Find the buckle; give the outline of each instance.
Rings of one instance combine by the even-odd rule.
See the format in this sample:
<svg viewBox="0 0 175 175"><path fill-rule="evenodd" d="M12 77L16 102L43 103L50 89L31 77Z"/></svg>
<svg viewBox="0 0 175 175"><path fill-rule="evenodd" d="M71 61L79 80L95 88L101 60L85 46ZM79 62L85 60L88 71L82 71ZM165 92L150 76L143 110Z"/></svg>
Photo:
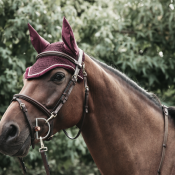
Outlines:
<svg viewBox="0 0 175 175"><path fill-rule="evenodd" d="M166 106L164 105L162 105L163 111L166 116L168 116L168 110Z"/></svg>
<svg viewBox="0 0 175 175"><path fill-rule="evenodd" d="M85 87L86 91L89 91L89 87L87 86Z"/></svg>
<svg viewBox="0 0 175 175"><path fill-rule="evenodd" d="M77 83L77 75L74 74L72 77L73 78L76 80Z"/></svg>
<svg viewBox="0 0 175 175"><path fill-rule="evenodd" d="M43 138L41 136L40 139L41 148L39 148L39 152L41 152L41 150L46 151L48 151L48 148L46 147L44 147Z"/></svg>
<svg viewBox="0 0 175 175"><path fill-rule="evenodd" d="M168 115L168 111L167 108L164 108L164 111L165 115Z"/></svg>
<svg viewBox="0 0 175 175"><path fill-rule="evenodd" d="M81 69L82 67L81 63L77 64L78 68Z"/></svg>
<svg viewBox="0 0 175 175"><path fill-rule="evenodd" d="M20 107L22 110L25 106L25 104L24 103L20 103Z"/></svg>
<svg viewBox="0 0 175 175"><path fill-rule="evenodd" d="M46 121L47 124L52 118L54 118L58 115L53 113L55 112L52 112L50 118L49 117Z"/></svg>

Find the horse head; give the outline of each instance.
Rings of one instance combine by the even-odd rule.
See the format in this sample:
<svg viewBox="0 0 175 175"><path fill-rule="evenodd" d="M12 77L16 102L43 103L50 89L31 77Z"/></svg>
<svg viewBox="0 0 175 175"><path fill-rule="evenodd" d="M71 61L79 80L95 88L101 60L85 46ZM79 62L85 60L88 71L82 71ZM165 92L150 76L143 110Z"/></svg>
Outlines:
<svg viewBox="0 0 175 175"><path fill-rule="evenodd" d="M82 69L78 71L77 77L72 76L79 65L78 66L72 61L78 62L81 51L82 62L85 59L82 51L78 47L75 40L72 29L66 19L63 19L62 36L62 42L50 43L40 36L30 24L28 26L30 34L30 38L33 46L40 56L37 59L33 66L27 68L23 76L23 81L24 85L19 94L14 97L10 105L3 116L0 125L0 152L7 155L21 157L26 156L28 152L30 145L34 146L37 141L35 131L37 130L40 136L44 137L48 132L49 126L47 122L44 122L50 117L49 115L55 111L59 105L57 104L62 96L67 96L60 102L64 104L56 115L58 116L51 122L52 130L52 134L54 134L62 129L68 128L79 123L83 112L83 103L85 96L83 91L84 87L82 82L83 78L83 74ZM70 94L65 95L65 90L70 82L74 85L76 83L75 87ZM39 126L36 130L36 118L42 118L46 120L38 120L40 128ZM20 96L26 97L21 99ZM47 53L46 55L42 55L43 53ZM69 95L69 99L67 102L68 95ZM40 107L35 104L38 103ZM71 81L73 78L73 84Z"/></svg>

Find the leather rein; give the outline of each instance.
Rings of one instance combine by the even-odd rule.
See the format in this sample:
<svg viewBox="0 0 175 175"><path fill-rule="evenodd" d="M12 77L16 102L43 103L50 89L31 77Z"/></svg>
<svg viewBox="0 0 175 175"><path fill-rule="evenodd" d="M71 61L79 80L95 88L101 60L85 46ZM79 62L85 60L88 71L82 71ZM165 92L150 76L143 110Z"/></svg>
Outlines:
<svg viewBox="0 0 175 175"><path fill-rule="evenodd" d="M73 88L77 82L77 78L79 73L82 68L83 72L83 76L85 89L85 97L84 104L83 115L81 119L81 125L77 134L75 137L70 137L67 132L63 130L65 134L68 138L73 140L74 139L78 138L82 130L83 125L85 116L88 111L88 100L89 88L87 84L87 74L85 70L85 64L82 62L83 52L80 48L79 50L79 54L78 61L66 54L61 52L53 51L44 52L39 54L36 58L37 59L41 57L54 55L52 56L60 56L65 58L69 60L75 64L76 66L74 74L69 82L66 87L63 93L55 106L51 112L44 106L39 102L25 95L19 94L15 94L13 97L12 101L17 101L23 113L30 132L32 149L33 148L34 150L35 131L36 133L36 139L40 139L41 144L41 148L39 150L41 154L44 165L46 172L47 175L50 175L50 171L48 163L46 158L45 151L47 151L47 147L44 147L43 140L44 139L48 141L52 139L53 135L53 120L57 115L59 111L64 104L68 99L69 96L73 89ZM27 114L27 109L25 105L20 99L22 99L32 104L38 108L46 115L48 119L42 118L37 118L36 121L36 126L34 127ZM168 109L166 106L162 105L162 109L165 122L164 131L164 138L162 148L162 152L161 159L157 173L157 175L161 175L161 170L165 156L165 150L167 145L168 129ZM46 136L38 138L38 133L39 129L38 122L39 119L45 120L46 124L48 124L49 130ZM22 158L18 157L18 159L22 168L24 174L26 174L26 169L23 161Z"/></svg>
<svg viewBox="0 0 175 175"><path fill-rule="evenodd" d="M67 132L63 130L65 134L68 138L73 140L77 138L80 134L81 133L85 117L88 112L88 102L89 88L87 84L87 74L85 70L85 65L83 61L82 60L83 56L83 52L80 48L79 51L78 61L66 54L61 52L53 51L43 52L39 54L36 58L37 59L41 57L54 55L55 56L60 56L65 58L69 60L75 64L76 66L75 71L71 79L67 85L63 93L53 109L50 111L44 106L39 102L28 96L21 94L15 94L13 97L12 101L17 101L24 115L24 117L28 126L31 138L31 143L33 150L35 145L34 143L34 139L40 139L41 147L39 151L41 154L44 165L46 172L47 175L50 175L50 171L48 163L46 158L45 151L47 151L47 147L44 147L43 140L44 139L48 141L52 139L53 135L53 120L57 115L61 108L66 102L67 101L69 96L77 82L78 78L77 78L79 73L82 68L83 72L83 76L85 89L85 98L84 103L83 114L81 120L81 125L77 134L75 137L70 137ZM36 126L33 126L32 123L29 118L27 113L27 109L25 105L20 99L24 100L30 103L35 106L43 112L47 117L47 119L43 118L36 118ZM48 126L49 128L48 132L45 137L38 137L38 130L39 132L40 128L38 125L38 120L45 120L45 122ZM18 159L22 168L24 174L26 174L26 169L23 161L22 158L18 157ZM36 134L36 138L35 137L35 132Z"/></svg>

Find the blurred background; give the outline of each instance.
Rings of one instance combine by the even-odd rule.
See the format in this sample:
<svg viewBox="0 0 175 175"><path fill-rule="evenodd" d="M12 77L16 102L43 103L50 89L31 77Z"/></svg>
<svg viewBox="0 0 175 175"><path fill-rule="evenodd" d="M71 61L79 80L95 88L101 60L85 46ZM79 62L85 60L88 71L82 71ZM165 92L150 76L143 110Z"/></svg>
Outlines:
<svg viewBox="0 0 175 175"><path fill-rule="evenodd" d="M65 16L73 29L78 46L88 54L123 72L124 73L145 89L156 94L160 99L162 103L171 106L175 104L175 34L175 5L174 0L112 0L108 1L104 0L41 0L0 0L0 117L3 115L14 93L18 93L22 86L22 75L27 67L31 65L35 62L35 57L37 54L30 43L29 34L26 23L30 23L37 31L40 35L50 42L61 41L61 32L63 15ZM75 141L68 140L61 131L51 142L46 143L49 149L47 155L53 175L98 175L100 174L93 161L81 136ZM26 164L27 170L29 175L35 174L40 175L45 174L41 158L38 151L38 146L33 150L31 149L28 155L24 160ZM21 169L16 159L0 154L0 175L9 175L22 174ZM75 130L69 130L74 134Z"/></svg>

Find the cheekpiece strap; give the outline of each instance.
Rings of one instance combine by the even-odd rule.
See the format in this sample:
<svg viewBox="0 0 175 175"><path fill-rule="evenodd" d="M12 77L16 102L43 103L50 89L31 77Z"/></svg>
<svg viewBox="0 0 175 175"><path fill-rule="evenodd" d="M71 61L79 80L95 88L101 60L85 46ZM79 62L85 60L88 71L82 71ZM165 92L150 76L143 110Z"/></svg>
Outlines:
<svg viewBox="0 0 175 175"><path fill-rule="evenodd" d="M77 77L82 67L82 62L83 52L80 48L79 50L79 55L78 60L75 71L73 75L71 80L70 80L63 93L58 102L54 108L54 112L53 110L52 113L51 117L47 119L47 123L48 122L57 116L57 114L63 105L68 99L69 96L73 89L73 88L77 82Z"/></svg>

